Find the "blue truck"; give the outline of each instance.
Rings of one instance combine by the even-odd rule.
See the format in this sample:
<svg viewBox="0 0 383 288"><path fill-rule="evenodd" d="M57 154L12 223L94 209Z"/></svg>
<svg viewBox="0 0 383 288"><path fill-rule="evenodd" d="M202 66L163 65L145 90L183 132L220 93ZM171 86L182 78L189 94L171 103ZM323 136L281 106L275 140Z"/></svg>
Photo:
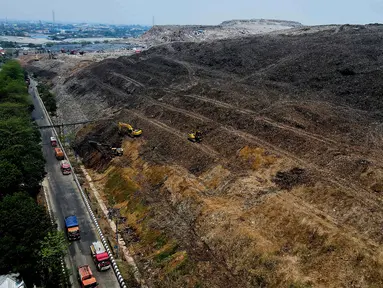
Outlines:
<svg viewBox="0 0 383 288"><path fill-rule="evenodd" d="M66 217L65 218L65 228L67 235L67 236L70 241L75 240L79 240L81 239L79 226L78 223L77 217L75 215L71 215Z"/></svg>

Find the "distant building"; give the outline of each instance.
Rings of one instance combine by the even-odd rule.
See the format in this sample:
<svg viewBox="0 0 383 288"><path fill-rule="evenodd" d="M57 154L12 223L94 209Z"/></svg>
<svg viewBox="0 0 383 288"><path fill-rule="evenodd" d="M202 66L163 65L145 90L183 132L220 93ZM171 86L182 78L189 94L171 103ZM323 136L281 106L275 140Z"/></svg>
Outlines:
<svg viewBox="0 0 383 288"><path fill-rule="evenodd" d="M16 278L20 275L18 274L11 274L7 275L1 275L0 278L0 288L26 288L25 283L22 281L24 280L19 280Z"/></svg>

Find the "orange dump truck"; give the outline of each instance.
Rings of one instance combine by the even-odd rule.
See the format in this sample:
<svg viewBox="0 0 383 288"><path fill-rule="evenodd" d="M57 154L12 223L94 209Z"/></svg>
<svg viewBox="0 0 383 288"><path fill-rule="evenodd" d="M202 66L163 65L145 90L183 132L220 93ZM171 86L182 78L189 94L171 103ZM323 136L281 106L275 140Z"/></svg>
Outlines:
<svg viewBox="0 0 383 288"><path fill-rule="evenodd" d="M78 280L80 283L80 287L83 288L97 288L98 286L96 279L92 273L91 269L90 269L89 265L84 265L79 267L78 268Z"/></svg>
<svg viewBox="0 0 383 288"><path fill-rule="evenodd" d="M64 160L64 154L61 148L56 148L54 149L55 153L55 156L57 160Z"/></svg>

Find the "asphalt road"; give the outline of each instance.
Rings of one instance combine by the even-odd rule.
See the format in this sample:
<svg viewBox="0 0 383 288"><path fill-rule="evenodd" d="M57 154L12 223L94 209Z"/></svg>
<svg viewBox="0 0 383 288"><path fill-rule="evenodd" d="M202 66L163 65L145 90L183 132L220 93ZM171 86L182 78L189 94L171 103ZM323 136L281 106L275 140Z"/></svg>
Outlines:
<svg viewBox="0 0 383 288"><path fill-rule="evenodd" d="M79 222L81 234L81 240L72 242L69 248L69 260L73 274L72 281L74 287L78 287L76 267L86 264L89 264L100 286L98 287L109 288L120 287L117 279L112 269L102 272L98 272L91 257L90 250L90 246L92 242L99 240L96 228L92 221L72 176L73 175L63 175L60 170L59 161L55 158L53 148L50 144L50 137L54 135L53 130L49 128L47 129L41 129L43 153L46 160L46 169L49 186L47 190L48 194L48 198L53 214L57 220L60 230L64 230L64 217L73 214L77 216ZM43 110L34 94L34 89L30 89L35 110L31 113L39 126L50 125L44 114ZM31 81L31 87L35 85L35 82Z"/></svg>

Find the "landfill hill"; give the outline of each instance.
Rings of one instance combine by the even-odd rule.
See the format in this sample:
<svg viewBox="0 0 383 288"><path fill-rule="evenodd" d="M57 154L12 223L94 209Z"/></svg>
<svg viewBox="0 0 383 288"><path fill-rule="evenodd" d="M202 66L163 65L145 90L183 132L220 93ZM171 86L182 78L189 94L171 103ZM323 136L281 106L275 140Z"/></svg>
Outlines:
<svg viewBox="0 0 383 288"><path fill-rule="evenodd" d="M300 28L304 26L301 23L292 21L261 19L252 19L248 20L235 20L225 21L218 25L161 25L155 26L141 36L139 40L147 41L150 45L170 42L183 41L189 42L192 41L198 42L203 41L210 41L222 39L247 36L268 33L275 31L279 31L294 28Z"/></svg>
<svg viewBox="0 0 383 288"><path fill-rule="evenodd" d="M58 102L60 123L113 116L113 120L98 121L77 132L75 147L103 190L105 200L123 207L127 218L125 238L130 244L143 274L154 287L383 287L383 233L383 168L382 164L383 132L383 87L383 25L342 26L296 28L293 33L281 33L199 43L176 42L158 46L137 55L105 60L75 71L70 77L56 76L57 66L40 61L30 64L35 71L52 70L47 78L54 84ZM124 156L112 159L96 150L89 143L89 139L113 145L122 145L125 149ZM144 130L140 139L122 138L117 133L117 121L127 122ZM197 128L203 132L201 144L187 141L187 133Z"/></svg>

